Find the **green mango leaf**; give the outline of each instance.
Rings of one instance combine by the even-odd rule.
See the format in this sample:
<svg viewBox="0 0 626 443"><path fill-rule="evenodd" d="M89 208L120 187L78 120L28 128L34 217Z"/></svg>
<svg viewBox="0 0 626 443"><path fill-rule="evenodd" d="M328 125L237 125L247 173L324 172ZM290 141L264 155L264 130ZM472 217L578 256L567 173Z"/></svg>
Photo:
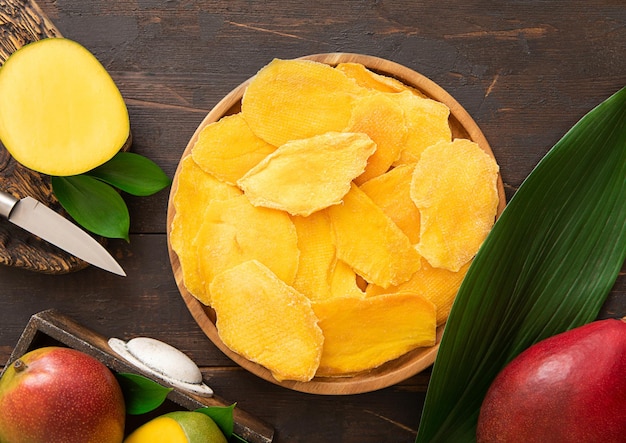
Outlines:
<svg viewBox="0 0 626 443"><path fill-rule="evenodd" d="M86 175L97 178L123 191L136 196L146 196L151 195L163 189L171 184L171 180L155 162L141 155L129 152L119 152L112 159L100 166L86 173Z"/></svg>
<svg viewBox="0 0 626 443"><path fill-rule="evenodd" d="M592 321L596 318L614 283L626 257L626 88L623 88L587 114L548 152L520 187L496 223L474 260L461 286L447 322L430 380L416 443L458 442L475 442L476 425L483 398L496 375L519 353L538 341Z"/></svg>
<svg viewBox="0 0 626 443"><path fill-rule="evenodd" d="M129 240L129 234L130 218L128 209L123 199L117 191L109 185L95 178L83 175L62 177L51 177L53 192L61 204L73 219L84 228L98 235L110 238L121 238Z"/></svg>
<svg viewBox="0 0 626 443"><path fill-rule="evenodd" d="M210 417L220 428L222 432L229 440L233 434L234 423L233 412L236 404L231 405L226 407L214 406L206 407L197 409L196 412L200 412Z"/></svg>
<svg viewBox="0 0 626 443"><path fill-rule="evenodd" d="M130 415L140 415L152 411L160 406L165 400L172 388L167 388L152 380L138 374L128 373L117 373L116 377L122 389L126 406L126 412Z"/></svg>

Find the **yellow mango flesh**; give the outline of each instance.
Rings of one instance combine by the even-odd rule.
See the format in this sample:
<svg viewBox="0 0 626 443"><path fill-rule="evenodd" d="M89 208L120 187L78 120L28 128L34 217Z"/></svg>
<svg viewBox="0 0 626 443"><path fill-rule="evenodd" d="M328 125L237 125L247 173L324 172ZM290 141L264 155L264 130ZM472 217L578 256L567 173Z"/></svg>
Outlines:
<svg viewBox="0 0 626 443"><path fill-rule="evenodd" d="M385 94L373 93L355 101L350 121L345 130L349 132L361 132L367 134L376 144L376 151L369 158L364 172L355 179L355 183L359 184L385 173L398 158L408 136L408 132L402 108Z"/></svg>
<svg viewBox="0 0 626 443"><path fill-rule="evenodd" d="M314 302L313 307L324 335L324 345L317 376L332 376L347 375L377 367L418 347L435 345L436 336L436 309L433 303L418 294L399 293L367 297L344 297Z"/></svg>
<svg viewBox="0 0 626 443"><path fill-rule="evenodd" d="M437 308L437 317L436 322L438 326L445 323L449 315L454 300L471 262L466 263L459 271L454 272L446 269L438 268L433 268L426 260L422 259L421 267L418 271L414 273L410 280L400 285L385 289L375 285L368 285L365 292L367 296L373 296L388 293L409 292L423 295L427 299L431 301Z"/></svg>
<svg viewBox="0 0 626 443"><path fill-rule="evenodd" d="M341 72L327 65L306 60L285 60L275 59L258 72L247 87L242 99L242 113L253 132L270 144L280 146L289 141L306 138L332 131L342 131L346 126L350 118L352 103L356 96L363 93L361 88Z"/></svg>
<svg viewBox="0 0 626 443"><path fill-rule="evenodd" d="M242 194L239 189L221 182L205 172L197 165L191 156L187 156L181 162L176 190L172 200L176 212L172 221L169 238L171 246L178 256L185 286L190 293L204 303L208 303L204 280L200 272L194 239L203 221L203 210L211 201L227 199Z"/></svg>
<svg viewBox="0 0 626 443"><path fill-rule="evenodd" d="M375 205L369 197L354 184L344 199L342 205L333 206L328 209L337 247L337 257L345 262L367 281L385 287L396 285L408 280L411 276L420 266L420 256L410 242L408 238L379 207Z"/></svg>
<svg viewBox="0 0 626 443"><path fill-rule="evenodd" d="M266 367L278 381L287 380L307 381L313 378L319 364L324 338L319 327L309 299L275 276L268 268L257 261L253 260L227 270L215 277L210 286L212 297L212 304L217 316L216 324L220 338L230 349L250 360Z"/></svg>
<svg viewBox="0 0 626 443"><path fill-rule="evenodd" d="M124 440L124 443L188 443L187 437L184 431L178 423L174 419L167 417L158 417L145 424L136 430Z"/></svg>
<svg viewBox="0 0 626 443"><path fill-rule="evenodd" d="M451 142L442 142L432 146L423 152L413 174L411 186L411 198L420 211L421 220L420 241L416 247L419 252L432 266L457 271L475 255L493 225L497 211L498 199L497 185L498 167L494 159L482 150L476 143L461 138Z"/></svg>
<svg viewBox="0 0 626 443"><path fill-rule="evenodd" d="M448 122L450 111L448 107L442 103L426 98L419 97L408 91L387 95L401 106L405 113L405 120L408 127L408 135L405 146L403 148L399 160L395 162L396 165L401 164L413 163L419 160L422 151L432 145L441 141L451 141L451 130Z"/></svg>
<svg viewBox="0 0 626 443"><path fill-rule="evenodd" d="M376 151L376 144L364 133L345 133L331 132L309 138L288 142L269 155L237 182L239 186L254 205L278 209L293 215L307 216L314 212L339 203L350 188L351 181L365 170L367 159Z"/></svg>
<svg viewBox="0 0 626 443"><path fill-rule="evenodd" d="M203 413L195 411L174 411L157 417L145 423L131 433L124 441L124 443L227 443L227 440L223 433L216 423L208 416Z"/></svg>
<svg viewBox="0 0 626 443"><path fill-rule="evenodd" d="M251 131L242 115L240 113L224 117L218 121L207 125L200 133L197 140L192 149L192 155L197 164L204 170L225 182L233 185L253 167L276 149L276 147L267 143L258 137Z"/></svg>
<svg viewBox="0 0 626 443"><path fill-rule="evenodd" d="M420 213L410 196L410 188L415 164L406 164L394 168L384 174L367 181L360 186L361 190L379 207L381 208L386 215L390 217L393 221L407 236L412 244L416 244L419 242L420 230Z"/></svg>
<svg viewBox="0 0 626 443"><path fill-rule="evenodd" d="M71 40L60 38L47 38L24 46L9 57L0 71L0 127L0 140L15 159L26 167L45 174L56 176L78 175L109 161L123 146L131 134L127 108L120 92L111 77L100 63L86 48Z"/></svg>

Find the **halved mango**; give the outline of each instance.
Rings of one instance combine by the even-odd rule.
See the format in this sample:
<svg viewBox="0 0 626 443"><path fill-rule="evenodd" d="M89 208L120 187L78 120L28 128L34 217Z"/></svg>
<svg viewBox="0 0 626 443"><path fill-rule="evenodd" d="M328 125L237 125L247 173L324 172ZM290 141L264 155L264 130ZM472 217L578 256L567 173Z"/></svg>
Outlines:
<svg viewBox="0 0 626 443"><path fill-rule="evenodd" d="M368 159L376 149L376 145L365 133L348 133L330 132L308 138L287 142L265 158L237 182L239 186L254 205L282 210L294 215L306 216L316 211L338 203L349 190L351 181L364 171Z"/></svg>
<svg viewBox="0 0 626 443"><path fill-rule="evenodd" d="M313 378L319 364L324 338L309 299L286 284L260 262L252 259L217 275L211 284L212 304L217 316L216 326L221 340L232 350L250 360L266 367L278 381L289 380L307 381Z"/></svg>
<svg viewBox="0 0 626 443"><path fill-rule="evenodd" d="M348 375L374 368L407 352L418 347L435 345L436 336L436 307L423 296L416 294L400 293L366 297L341 297L315 302L312 305L324 337L323 351L316 376L333 376Z"/></svg>
<svg viewBox="0 0 626 443"><path fill-rule="evenodd" d="M218 425L207 415L203 413L195 411L175 411L158 416L143 424L124 439L124 443L227 443L227 440Z"/></svg>
<svg viewBox="0 0 626 443"><path fill-rule="evenodd" d="M63 38L47 38L24 46L11 55L0 70L0 132L0 139L16 161L33 170L53 176L66 176L84 173L110 160L124 145L130 137L129 115L122 95L111 77L95 56L77 42Z"/></svg>

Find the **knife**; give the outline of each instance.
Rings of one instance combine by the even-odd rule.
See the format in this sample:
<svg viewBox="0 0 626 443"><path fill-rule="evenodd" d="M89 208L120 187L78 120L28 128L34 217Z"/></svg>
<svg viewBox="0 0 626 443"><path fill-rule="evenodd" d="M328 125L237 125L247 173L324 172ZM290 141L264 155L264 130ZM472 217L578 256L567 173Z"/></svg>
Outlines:
<svg viewBox="0 0 626 443"><path fill-rule="evenodd" d="M122 268L103 246L88 234L70 221L30 196L19 199L10 194L0 191L0 217L7 219L8 221L83 260L97 267L121 276L127 276Z"/></svg>

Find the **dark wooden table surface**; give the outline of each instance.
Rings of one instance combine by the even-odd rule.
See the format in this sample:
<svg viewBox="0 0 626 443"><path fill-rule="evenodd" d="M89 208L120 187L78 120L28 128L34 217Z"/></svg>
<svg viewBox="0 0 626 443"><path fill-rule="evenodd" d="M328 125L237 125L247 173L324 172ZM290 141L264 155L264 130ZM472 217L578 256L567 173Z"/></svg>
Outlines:
<svg viewBox="0 0 626 443"><path fill-rule="evenodd" d="M97 56L120 87L129 109L134 140L132 150L156 161L172 177L188 140L209 110L226 94L275 57L292 58L314 53L351 52L373 55L403 64L437 81L465 107L481 127L496 156L509 198L550 147L585 113L626 84L626 3L622 0L415 1L405 0L332 1L148 0L38 0L38 4L64 36L81 42ZM68 275L45 275L0 265L0 365L7 360L31 314L53 307L104 335L125 338L142 335L167 341L190 355L200 365L207 380L217 393L276 427L275 442L411 442L415 438L429 377L429 370L381 391L348 396L317 396L290 391L259 379L233 364L204 335L190 315L180 295L171 272L165 231L168 190L147 198L126 198L131 211L131 242L112 241L107 245L129 275L124 279L91 267ZM626 316L626 278L622 272L600 316Z"/></svg>

